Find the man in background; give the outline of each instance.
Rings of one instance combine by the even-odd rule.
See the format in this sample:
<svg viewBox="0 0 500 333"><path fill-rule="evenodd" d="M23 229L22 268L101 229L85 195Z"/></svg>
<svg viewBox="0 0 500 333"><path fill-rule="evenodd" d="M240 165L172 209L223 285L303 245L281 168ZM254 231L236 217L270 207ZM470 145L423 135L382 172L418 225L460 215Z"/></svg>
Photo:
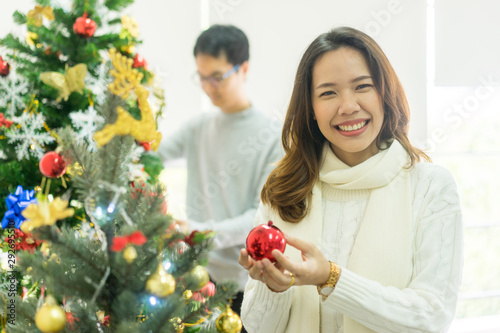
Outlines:
<svg viewBox="0 0 500 333"><path fill-rule="evenodd" d="M281 125L273 121L253 107L246 93L245 83L249 65L249 44L246 35L239 29L230 25L214 25L200 34L194 47L194 55L197 67L196 80L218 110L214 112L201 113L168 138L163 139L158 152L164 161L185 157L187 162L186 221L176 221L183 232L213 230L216 234L214 241L215 249L209 253L208 272L215 283L230 280L238 282L239 291L232 303L233 310L239 314L244 287L248 277L247 272L238 263L238 258L241 248L245 247L246 237L252 228L260 197L260 191L274 165L281 157Z"/></svg>

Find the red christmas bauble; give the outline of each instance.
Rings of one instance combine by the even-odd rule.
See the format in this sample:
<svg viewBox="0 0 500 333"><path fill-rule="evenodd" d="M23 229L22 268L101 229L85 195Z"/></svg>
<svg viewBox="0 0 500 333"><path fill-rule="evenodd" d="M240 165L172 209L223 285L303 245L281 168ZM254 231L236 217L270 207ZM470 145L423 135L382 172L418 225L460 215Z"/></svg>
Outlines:
<svg viewBox="0 0 500 333"><path fill-rule="evenodd" d="M81 17L77 18L73 26L74 32L79 35L83 37L88 38L93 36L95 32L97 27L96 22L87 17L87 13L83 13L85 14Z"/></svg>
<svg viewBox="0 0 500 333"><path fill-rule="evenodd" d="M0 57L0 76L6 77L9 74L10 70L10 66L7 62L3 60L1 56Z"/></svg>
<svg viewBox="0 0 500 333"><path fill-rule="evenodd" d="M40 161L39 166L41 173L45 176L51 178L57 178L63 175L66 171L66 162L62 156L55 152L49 152L44 155Z"/></svg>
<svg viewBox="0 0 500 333"><path fill-rule="evenodd" d="M273 225L272 221L269 221L267 225L264 224L257 226L251 230L246 240L246 246L248 254L255 260L261 260L264 258L268 258L272 263L276 261L272 254L272 250L277 249L282 252L284 252L286 245L285 239L281 230Z"/></svg>
<svg viewBox="0 0 500 333"><path fill-rule="evenodd" d="M147 62L144 57L143 57L138 54L136 54L134 58L133 67L133 68L137 68L141 67L143 68L147 68Z"/></svg>

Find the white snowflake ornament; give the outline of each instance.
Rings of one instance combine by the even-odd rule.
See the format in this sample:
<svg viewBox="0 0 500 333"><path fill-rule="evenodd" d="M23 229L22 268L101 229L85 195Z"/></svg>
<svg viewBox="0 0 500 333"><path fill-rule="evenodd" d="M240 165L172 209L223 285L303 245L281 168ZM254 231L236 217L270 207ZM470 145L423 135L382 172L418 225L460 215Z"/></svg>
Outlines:
<svg viewBox="0 0 500 333"><path fill-rule="evenodd" d="M99 115L93 106L90 106L85 112L80 110L69 114L73 126L77 131L77 139L82 139L86 141L89 145L89 149L93 152L96 148L96 144L93 138L94 134L100 126L104 123L104 119Z"/></svg>
<svg viewBox="0 0 500 333"><path fill-rule="evenodd" d="M17 110L23 110L26 106L22 99L22 96L28 94L30 84L28 80L24 77L17 75L15 68L11 68L10 74L5 77L0 77L0 107L6 108L6 117L17 123L19 119L17 115Z"/></svg>
<svg viewBox="0 0 500 333"><path fill-rule="evenodd" d="M45 130L44 126L45 122L45 117L40 113L31 113L25 112L15 121L21 126L13 126L6 134L8 144L14 144L18 161L27 158L31 155L39 159L41 159L45 153L44 146L55 141L51 134Z"/></svg>

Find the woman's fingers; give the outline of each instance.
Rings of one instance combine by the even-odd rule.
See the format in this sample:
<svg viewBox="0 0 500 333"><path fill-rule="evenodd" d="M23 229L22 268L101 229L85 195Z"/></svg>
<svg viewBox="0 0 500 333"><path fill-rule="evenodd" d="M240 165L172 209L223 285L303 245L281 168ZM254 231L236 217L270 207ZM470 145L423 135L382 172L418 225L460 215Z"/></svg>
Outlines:
<svg viewBox="0 0 500 333"><path fill-rule="evenodd" d="M246 250L247 249L241 249L239 258L238 259L239 264L244 268L247 270L248 270L252 267L253 263L254 263L252 258L251 258Z"/></svg>
<svg viewBox="0 0 500 333"><path fill-rule="evenodd" d="M288 289L287 285L285 285L281 282L277 281L265 270L263 272L262 279L263 281L272 291L277 292L282 292Z"/></svg>
<svg viewBox="0 0 500 333"><path fill-rule="evenodd" d="M239 264L248 271L249 276L253 279L258 280L262 280L262 271L263 267L261 262L257 262L252 259L248 254L248 253L245 248L240 251L240 255L238 259Z"/></svg>
<svg viewBox="0 0 500 333"><path fill-rule="evenodd" d="M277 262L278 266L285 269L290 272L295 273L300 269L296 264L292 262L282 253L278 250L273 250L272 253Z"/></svg>
<svg viewBox="0 0 500 333"><path fill-rule="evenodd" d="M301 251L302 255L302 262L292 262L282 253L278 250L274 249L272 253L277 262L273 264L266 258L261 261L256 261L250 257L246 249L241 249L238 261L241 266L247 270L250 278L263 282L271 289L278 292L285 291L293 285L317 285L323 283L328 278L330 266L328 261L317 247L312 243L304 241L291 235L285 234L285 239L289 245Z"/></svg>
<svg viewBox="0 0 500 333"><path fill-rule="evenodd" d="M249 267L248 257L249 257L247 252L246 249L241 249L240 252L239 259L238 257L238 262L243 268L248 269Z"/></svg>
<svg viewBox="0 0 500 333"><path fill-rule="evenodd" d="M313 243L307 242L293 236L285 235L285 238L290 246L294 247L301 251L302 257L302 262L291 262L284 254L277 250L273 250L273 255L281 267L294 274L295 279L294 284L299 285L317 285L326 281L324 277L325 273L327 280L329 273L329 262L317 247Z"/></svg>
<svg viewBox="0 0 500 333"><path fill-rule="evenodd" d="M277 267L273 264L267 259L263 259L262 263L264 267L263 271L263 275L267 282L270 287L275 290L279 291L283 291L289 288L292 280L290 273L285 272Z"/></svg>
<svg viewBox="0 0 500 333"><path fill-rule="evenodd" d="M248 271L249 276L253 279L262 281L263 266L261 262L254 262L251 267Z"/></svg>
<svg viewBox="0 0 500 333"><path fill-rule="evenodd" d="M274 264L275 267L282 272L286 271L285 270L285 269L277 260Z"/></svg>
<svg viewBox="0 0 500 333"><path fill-rule="evenodd" d="M249 277L255 280L258 280L264 283L271 289L278 292L286 290L290 287L291 278L289 273L285 273L285 269L278 264L271 263L268 259L264 259L261 261L255 261L250 257L248 255L243 249L240 253L239 263L248 270Z"/></svg>
<svg viewBox="0 0 500 333"><path fill-rule="evenodd" d="M242 249L239 256L238 261L241 266L247 270L249 275L252 279L261 281L267 284L266 278L265 280L264 275L264 264L260 261L254 261L248 254L247 249ZM268 276L268 280L269 279L273 285L276 285L272 282L272 278ZM268 262L270 261L266 259Z"/></svg>

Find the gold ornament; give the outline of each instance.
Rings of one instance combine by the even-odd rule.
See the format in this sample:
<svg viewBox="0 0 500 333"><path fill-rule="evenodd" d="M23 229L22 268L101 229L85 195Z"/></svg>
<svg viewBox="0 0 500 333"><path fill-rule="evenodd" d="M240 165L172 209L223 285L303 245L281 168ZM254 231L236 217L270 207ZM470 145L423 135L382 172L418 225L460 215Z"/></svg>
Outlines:
<svg viewBox="0 0 500 333"><path fill-rule="evenodd" d="M61 262L61 260L60 257L56 254L54 253L53 252L49 258L49 261L54 261L58 264L62 263Z"/></svg>
<svg viewBox="0 0 500 333"><path fill-rule="evenodd" d="M51 21L55 19L54 12L53 14L53 9L49 6L43 7L40 5L36 5L34 9L29 11L27 15L28 21L28 23L33 25L37 27L41 27L43 23L43 17L44 17Z"/></svg>
<svg viewBox="0 0 500 333"><path fill-rule="evenodd" d="M172 324L177 333L183 333L184 327L184 323L182 323L182 321L179 317L175 317L169 320Z"/></svg>
<svg viewBox="0 0 500 333"><path fill-rule="evenodd" d="M34 33L35 32L28 31L25 39L28 45L33 46L39 47L44 46L40 43L37 43L38 39L38 34Z"/></svg>
<svg viewBox="0 0 500 333"><path fill-rule="evenodd" d="M160 132L156 131L156 122L152 111L148 101L149 92L143 87L139 85L143 75L136 70L132 68L133 60L117 53L115 49L110 49L110 55L114 68L109 72L115 79L108 87L114 94L126 99L132 89L134 89L141 115L141 120L138 120L133 117L124 109L118 106L116 110L118 116L115 123L106 125L103 129L95 133L94 136L98 146L102 146L106 144L116 135L130 135L140 142L150 142L153 150L156 151L160 143L162 136Z"/></svg>
<svg viewBox="0 0 500 333"><path fill-rule="evenodd" d="M85 89L85 85L84 80L87 74L87 66L84 64L78 64L69 68L66 64L65 74L57 72L45 72L40 74L40 79L46 84L58 90L59 94L56 101L60 102L63 98L66 102L72 92L77 92L83 95L83 89Z"/></svg>
<svg viewBox="0 0 500 333"><path fill-rule="evenodd" d="M98 322L102 324L104 322L105 312L102 310L100 310L96 312L96 317L97 315Z"/></svg>
<svg viewBox="0 0 500 333"><path fill-rule="evenodd" d="M137 252L134 246L130 245L129 245L124 249L123 254L123 256L129 265L130 264L137 258Z"/></svg>
<svg viewBox="0 0 500 333"><path fill-rule="evenodd" d="M121 17L121 23L124 29L125 29L129 32L132 37L137 38L139 37L138 24L136 20L126 15Z"/></svg>
<svg viewBox="0 0 500 333"><path fill-rule="evenodd" d="M45 257L49 256L50 252L50 247L51 247L50 243L46 242L43 242L40 248L40 251L43 255Z"/></svg>
<svg viewBox="0 0 500 333"><path fill-rule="evenodd" d="M34 94L33 94L30 99L30 101L27 105L23 112L27 112L32 113L37 111L39 107L39 100L36 99L36 95ZM50 131L50 129L47 130L47 127L46 130L48 131ZM46 125L47 124L44 124L44 128Z"/></svg>
<svg viewBox="0 0 500 333"><path fill-rule="evenodd" d="M187 301L191 298L193 294L191 290L186 290L182 293L184 294L182 295L184 300Z"/></svg>
<svg viewBox="0 0 500 333"><path fill-rule="evenodd" d="M103 129L95 133L94 136L98 146L102 146L106 144L116 135L130 135L140 142L151 142L151 148L155 151L158 149L162 136L160 132L156 131L156 122L148 100L149 91L138 84L142 78L142 73L138 73L137 70L131 68L133 60L123 56L112 49L110 53L115 70L110 70L110 74L115 77L114 82L110 84L109 88L115 94L124 98L128 96L130 89L134 88L141 114L141 120L138 120L133 117L124 109L118 106L116 110L118 116L115 123L106 125Z"/></svg>
<svg viewBox="0 0 500 333"><path fill-rule="evenodd" d="M82 175L84 170L82 166L77 162L75 162L67 167L66 173L71 176L78 175Z"/></svg>
<svg viewBox="0 0 500 333"><path fill-rule="evenodd" d="M57 220L61 220L74 215L74 208L68 208L68 202L57 197L50 203L46 200L39 200L38 204L31 204L21 213L27 220L21 225L21 229L24 233L31 232L35 228L47 225L51 225L55 224Z"/></svg>
<svg viewBox="0 0 500 333"><path fill-rule="evenodd" d="M163 135L156 130L156 124L153 113L147 100L149 93L144 87L139 86L135 90L135 94L137 95L139 107L141 112L141 120L139 121L134 118L126 111L122 107L117 107L118 117L116 123L106 125L101 131L97 132L94 136L99 146L105 145L108 142L116 135L130 135L140 142L151 142L151 148L155 151L157 150Z"/></svg>
<svg viewBox="0 0 500 333"><path fill-rule="evenodd" d="M175 290L176 283L174 277L170 274L166 272L161 263L160 262L157 269L148 279L146 283L146 291L158 297L163 298L167 297L172 294Z"/></svg>
<svg viewBox="0 0 500 333"><path fill-rule="evenodd" d="M234 312L232 310L228 304L225 311L217 318L216 323L216 327L219 332L226 333L236 333L241 331L242 327L242 323L240 317Z"/></svg>
<svg viewBox="0 0 500 333"><path fill-rule="evenodd" d="M113 82L108 86L111 91L116 95L125 99L129 96L130 91L139 86L144 75L137 70L132 68L133 63L133 59L124 56L119 53L114 49L110 49L109 53L110 57L112 63L114 68L109 71L110 75L115 78Z"/></svg>
<svg viewBox="0 0 500 333"><path fill-rule="evenodd" d="M64 328L66 323L66 314L62 308L58 306L55 299L50 295L46 297L45 303L37 312L35 316L35 321L36 325L40 331L50 333L58 332Z"/></svg>
<svg viewBox="0 0 500 333"><path fill-rule="evenodd" d="M126 53L128 54L132 54L135 50L135 46L133 45L123 45L125 46L121 46L120 49L121 51Z"/></svg>
<svg viewBox="0 0 500 333"><path fill-rule="evenodd" d="M197 289L195 290L198 290L204 287L210 280L209 275L205 268L203 267L204 266L198 265L191 270L189 274L192 277L196 280L197 284Z"/></svg>

